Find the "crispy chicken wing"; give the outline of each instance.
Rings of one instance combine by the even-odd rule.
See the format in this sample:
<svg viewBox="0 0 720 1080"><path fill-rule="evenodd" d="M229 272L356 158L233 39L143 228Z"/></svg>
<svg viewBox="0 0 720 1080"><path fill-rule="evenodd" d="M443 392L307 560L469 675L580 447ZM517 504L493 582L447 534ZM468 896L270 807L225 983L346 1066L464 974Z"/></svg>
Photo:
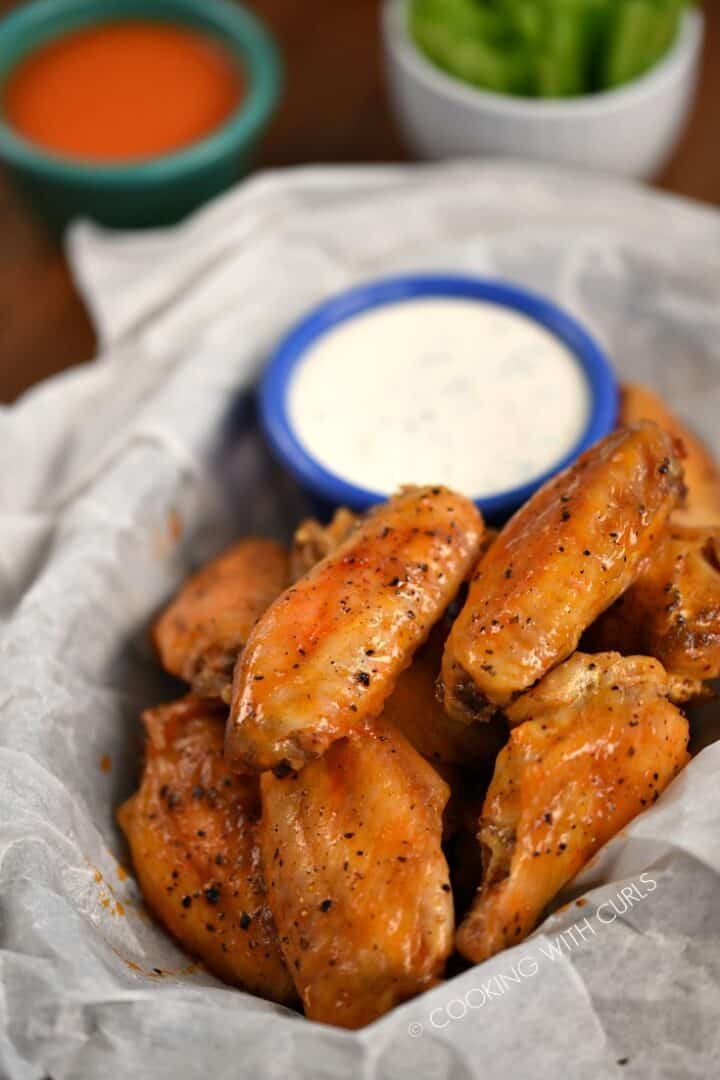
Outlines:
<svg viewBox="0 0 720 1080"><path fill-rule="evenodd" d="M294 534L290 560L291 572L291 581L296 581L306 573L318 562L333 552L348 537L359 521L359 517L347 508L342 507L337 509L330 523L324 526L312 517L301 522Z"/></svg>
<svg viewBox="0 0 720 1080"><path fill-rule="evenodd" d="M628 385L623 388L621 397L620 424L634 424L642 420L651 420L683 444L685 450L684 471L688 494L685 504L674 511L672 518L673 522L689 526L701 526L720 525L720 470L715 460L703 443L670 411L660 397L652 391L640 385Z"/></svg>
<svg viewBox="0 0 720 1080"><path fill-rule="evenodd" d="M401 674L393 692L386 702L382 717L397 726L420 754L435 764L457 766L473 770L492 762L507 737L505 722L497 718L490 723L469 725L447 715L435 692L447 630L437 625L432 632L429 640L416 654L410 667Z"/></svg>
<svg viewBox="0 0 720 1080"><path fill-rule="evenodd" d="M705 529L670 525L640 575L628 590L598 621L587 636L593 647L612 648L624 653L644 653L659 659L668 670L691 679L707 680L720 677L720 528Z"/></svg>
<svg viewBox="0 0 720 1080"><path fill-rule="evenodd" d="M139 790L118 810L118 820L128 840L138 881L147 904L186 950L197 956L219 977L261 996L285 1003L295 999L293 986L282 959L272 918L265 897L260 862L258 828L260 797L258 777L229 771L222 756L226 710L212 703L187 699L147 711L144 716L147 733L145 768Z"/></svg>
<svg viewBox="0 0 720 1080"><path fill-rule="evenodd" d="M577 653L506 710L513 728L509 742L497 759L494 776L484 802L479 838L483 846L484 877L471 911L458 930L457 948L468 959L476 963L523 939L534 927L544 908L598 849L647 806L651 805L687 761L688 724L681 712L667 700L671 685L660 663L645 657L622 658L616 653L588 655Z"/></svg>
<svg viewBox="0 0 720 1080"><path fill-rule="evenodd" d="M453 942L453 912L447 865L441 849L442 816L449 788L400 733L381 721L370 730L335 742L323 757L282 779L267 771L261 778L263 813L261 829L262 858L269 901L276 922L285 958L309 1018L350 1028L366 1025L397 1004L432 985L441 976Z"/></svg>
<svg viewBox="0 0 720 1080"><path fill-rule="evenodd" d="M269 539L249 538L240 542L189 578L155 624L154 639L163 665L168 671L189 683L198 696L228 699L235 662L257 620L289 582L288 556L279 544Z"/></svg>
<svg viewBox="0 0 720 1080"><path fill-rule="evenodd" d="M446 642L442 674L446 709L451 715L468 723L506 705L574 651L582 633L634 580L683 492L682 471L671 437L650 422L616 431L579 458L575 464L542 487L512 518L478 565L466 602Z"/></svg>
<svg viewBox="0 0 720 1080"><path fill-rule="evenodd" d="M335 740L379 714L398 677L449 604L477 556L482 537L482 519L472 502L442 487L407 489L378 508L332 553L278 599L257 624L236 668L226 746L229 761L258 769L297 767L320 754Z"/></svg>

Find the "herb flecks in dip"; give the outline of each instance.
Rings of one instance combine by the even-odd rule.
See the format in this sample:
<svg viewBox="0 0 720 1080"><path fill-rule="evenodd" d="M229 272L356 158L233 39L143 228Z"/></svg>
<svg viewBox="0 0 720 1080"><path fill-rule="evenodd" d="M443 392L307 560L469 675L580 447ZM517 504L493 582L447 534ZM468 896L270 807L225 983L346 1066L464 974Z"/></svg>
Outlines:
<svg viewBox="0 0 720 1080"><path fill-rule="evenodd" d="M421 483L427 476L475 498L487 497L530 482L558 464L578 443L587 425L591 395L579 362L565 344L534 320L501 305L458 298L425 298L385 305L345 321L314 342L295 371L289 389L288 407L291 424L308 453L321 465L350 483L387 495L402 484Z"/></svg>

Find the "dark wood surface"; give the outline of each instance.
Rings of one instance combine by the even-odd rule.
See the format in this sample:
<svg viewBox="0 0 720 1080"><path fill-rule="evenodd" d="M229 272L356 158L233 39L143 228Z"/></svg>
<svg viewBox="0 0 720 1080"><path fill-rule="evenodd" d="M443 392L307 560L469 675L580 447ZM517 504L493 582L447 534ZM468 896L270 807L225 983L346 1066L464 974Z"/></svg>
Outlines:
<svg viewBox="0 0 720 1080"><path fill-rule="evenodd" d="M287 75L284 99L262 147L259 164L276 166L309 162L389 161L408 160L408 154L389 114L381 73L377 0L255 0L250 4L272 29L284 53ZM9 402L40 379L69 366L91 360L95 346L93 333L82 303L72 285L60 248L19 201L0 171L0 402ZM707 31L702 75L694 114L677 153L658 183L667 190L720 205L720 4L713 0L706 3ZM14 0L0 0L0 15L18 5Z"/></svg>

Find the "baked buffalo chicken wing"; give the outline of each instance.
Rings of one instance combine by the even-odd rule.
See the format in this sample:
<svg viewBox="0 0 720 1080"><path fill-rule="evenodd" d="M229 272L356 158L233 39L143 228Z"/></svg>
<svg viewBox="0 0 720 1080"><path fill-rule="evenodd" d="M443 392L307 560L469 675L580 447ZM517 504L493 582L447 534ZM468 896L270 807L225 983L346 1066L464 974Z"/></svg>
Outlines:
<svg viewBox="0 0 720 1080"><path fill-rule="evenodd" d="M399 728L419 753L437 766L458 766L471 771L477 771L493 761L506 738L506 726L500 717L489 723L469 725L447 715L435 691L446 634L444 627L436 626L432 632L429 641L418 650L410 666L401 674L391 695L386 701L382 717Z"/></svg>
<svg viewBox="0 0 720 1080"><path fill-rule="evenodd" d="M579 458L575 464L542 487L511 519L478 565L465 604L448 637L442 668L445 706L450 715L467 722L484 718L506 705L574 651L583 631L630 586L656 543L667 520L683 494L683 475L672 438L650 422L616 431Z"/></svg>
<svg viewBox="0 0 720 1080"><path fill-rule="evenodd" d="M235 662L259 617L289 583L288 558L283 548L273 540L248 537L192 575L154 625L154 639L162 663L166 670L189 683L198 696L228 699Z"/></svg>
<svg viewBox="0 0 720 1080"><path fill-rule="evenodd" d="M341 506L327 525L323 525L313 518L305 519L295 530L290 558L291 580L295 582L311 569L314 565L333 552L343 541L347 539L360 520L353 512Z"/></svg>
<svg viewBox="0 0 720 1080"><path fill-rule="evenodd" d="M522 940L534 927L545 907L606 841L655 800L687 761L688 722L668 698L673 686L658 661L643 657L622 658L616 653L589 655L577 653L506 710L512 729L508 745L500 752L484 803L478 836L483 848L483 880L471 910L457 933L457 948L468 959L477 963Z"/></svg>
<svg viewBox="0 0 720 1080"><path fill-rule="evenodd" d="M659 396L644 386L630 384L622 388L619 420L622 425L635 424L644 420L654 421L684 447L684 469L687 497L684 503L673 512L673 522L689 526L703 526L720 525L720 469L709 451L696 435L671 412Z"/></svg>
<svg viewBox="0 0 720 1080"><path fill-rule="evenodd" d="M442 974L453 945L453 907L447 865L441 849L442 815L449 792L446 784L395 728L378 722L369 730L335 742L323 757L282 779L267 771L262 777L262 858L269 899L286 961L309 1018L354 1029L368 1023L399 1003L432 985Z"/></svg>
<svg viewBox="0 0 720 1080"><path fill-rule="evenodd" d="M278 598L257 624L236 667L225 752L232 763L260 770L300 766L323 753L334 740L361 726L364 720L378 716L397 679L455 595L478 554L483 532L482 519L472 502L441 487L407 489L371 513L339 547Z"/></svg>
<svg viewBox="0 0 720 1080"><path fill-rule="evenodd" d="M147 736L145 765L140 788L118 811L118 820L128 840L137 879L148 906L186 950L199 958L219 977L260 996L284 1003L295 1000L293 985L283 961L270 911L266 902L260 863L258 824L261 810L258 778L253 775L239 775L226 767L222 754L226 708L189 698L144 713Z"/></svg>
<svg viewBox="0 0 720 1080"><path fill-rule="evenodd" d="M642 653L658 658L668 670L689 679L708 680L720 677L720 528L701 529L671 524L639 576L624 595L601 617L589 633L588 639L594 648L612 648L624 653Z"/></svg>

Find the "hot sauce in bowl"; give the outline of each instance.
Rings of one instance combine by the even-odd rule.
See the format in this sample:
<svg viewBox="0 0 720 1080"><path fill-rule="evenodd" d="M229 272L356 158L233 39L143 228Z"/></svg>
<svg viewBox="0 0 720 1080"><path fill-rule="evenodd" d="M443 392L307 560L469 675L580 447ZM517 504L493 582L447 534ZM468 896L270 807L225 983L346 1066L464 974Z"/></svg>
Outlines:
<svg viewBox="0 0 720 1080"><path fill-rule="evenodd" d="M55 154L96 163L118 163L142 160L181 150L217 130L239 109L244 93L244 74L239 61L210 36L186 26L141 19L130 19L90 26L70 32L37 48L12 71L4 87L2 106L7 123L24 138Z"/></svg>
<svg viewBox="0 0 720 1080"><path fill-rule="evenodd" d="M155 227L175 223L238 181L251 166L282 89L282 64L270 32L240 0L32 0L0 19L0 162L27 201L58 232L78 216L117 228Z"/></svg>

